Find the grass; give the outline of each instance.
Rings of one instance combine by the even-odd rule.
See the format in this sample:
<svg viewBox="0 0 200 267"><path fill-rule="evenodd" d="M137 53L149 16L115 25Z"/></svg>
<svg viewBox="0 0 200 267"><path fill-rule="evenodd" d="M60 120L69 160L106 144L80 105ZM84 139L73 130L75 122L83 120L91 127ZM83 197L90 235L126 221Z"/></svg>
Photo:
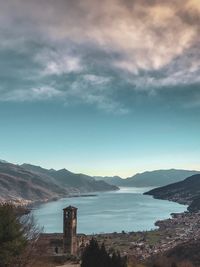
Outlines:
<svg viewBox="0 0 200 267"><path fill-rule="evenodd" d="M154 245L158 243L161 239L162 236L160 232L158 231L149 231L151 232L147 232L145 236L146 239L149 244L150 245Z"/></svg>

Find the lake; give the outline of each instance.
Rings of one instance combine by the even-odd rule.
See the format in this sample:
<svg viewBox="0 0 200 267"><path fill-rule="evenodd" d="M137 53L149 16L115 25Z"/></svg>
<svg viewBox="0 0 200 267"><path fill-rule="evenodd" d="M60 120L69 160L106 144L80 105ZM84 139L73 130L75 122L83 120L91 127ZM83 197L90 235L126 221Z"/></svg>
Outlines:
<svg viewBox="0 0 200 267"><path fill-rule="evenodd" d="M144 195L142 194L152 188L131 188L122 188L118 191L106 192L99 192L94 196L84 197L64 198L57 201L42 204L33 210L33 214L38 224L44 228L44 232L51 233L58 232L62 232L63 226L62 213L62 209L68 205L72 205L78 208L78 232L87 234L98 233L106 233L126 231L139 231L155 229L156 228L154 224L157 220L169 218L171 213L181 212L186 211L187 206L182 205L164 200L158 200L151 197L153 196Z"/></svg>

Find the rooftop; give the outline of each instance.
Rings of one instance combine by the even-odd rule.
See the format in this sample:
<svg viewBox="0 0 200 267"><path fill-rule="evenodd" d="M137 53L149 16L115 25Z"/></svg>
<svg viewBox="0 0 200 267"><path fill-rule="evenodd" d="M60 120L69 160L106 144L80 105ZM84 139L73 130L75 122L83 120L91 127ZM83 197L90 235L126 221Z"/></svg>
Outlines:
<svg viewBox="0 0 200 267"><path fill-rule="evenodd" d="M70 206L67 207L62 210L75 210L79 209L75 207L70 205Z"/></svg>

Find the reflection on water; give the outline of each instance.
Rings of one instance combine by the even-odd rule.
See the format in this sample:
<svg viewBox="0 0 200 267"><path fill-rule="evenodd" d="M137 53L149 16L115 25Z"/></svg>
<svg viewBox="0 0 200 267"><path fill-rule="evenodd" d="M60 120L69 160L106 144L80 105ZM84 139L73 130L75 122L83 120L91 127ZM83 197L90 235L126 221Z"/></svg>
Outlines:
<svg viewBox="0 0 200 267"><path fill-rule="evenodd" d="M186 210L186 206L181 205L176 203L163 200L154 199L150 196L141 194L153 188L147 188L122 188L118 191L98 193L94 196L71 198L64 198L54 202L43 204L33 211L33 213L39 225L44 226L44 231L49 233L58 232L62 232L62 209L68 205L72 205L78 207L78 232L89 234L94 233L113 232L130 231L149 230L155 228L154 224L156 220L163 219L170 217L170 214L176 212L182 212Z"/></svg>
<svg viewBox="0 0 200 267"><path fill-rule="evenodd" d="M119 193L138 193L143 194L141 193L147 192L153 189L154 188L156 187L121 187L120 190L116 191Z"/></svg>

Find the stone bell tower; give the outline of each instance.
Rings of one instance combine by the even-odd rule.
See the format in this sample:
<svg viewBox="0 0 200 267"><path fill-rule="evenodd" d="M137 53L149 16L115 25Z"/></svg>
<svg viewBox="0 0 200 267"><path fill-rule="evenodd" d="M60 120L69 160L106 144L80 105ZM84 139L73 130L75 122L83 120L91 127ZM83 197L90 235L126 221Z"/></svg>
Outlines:
<svg viewBox="0 0 200 267"><path fill-rule="evenodd" d="M77 254L77 212L77 208L72 206L70 206L63 209L63 252L68 254L75 255Z"/></svg>

